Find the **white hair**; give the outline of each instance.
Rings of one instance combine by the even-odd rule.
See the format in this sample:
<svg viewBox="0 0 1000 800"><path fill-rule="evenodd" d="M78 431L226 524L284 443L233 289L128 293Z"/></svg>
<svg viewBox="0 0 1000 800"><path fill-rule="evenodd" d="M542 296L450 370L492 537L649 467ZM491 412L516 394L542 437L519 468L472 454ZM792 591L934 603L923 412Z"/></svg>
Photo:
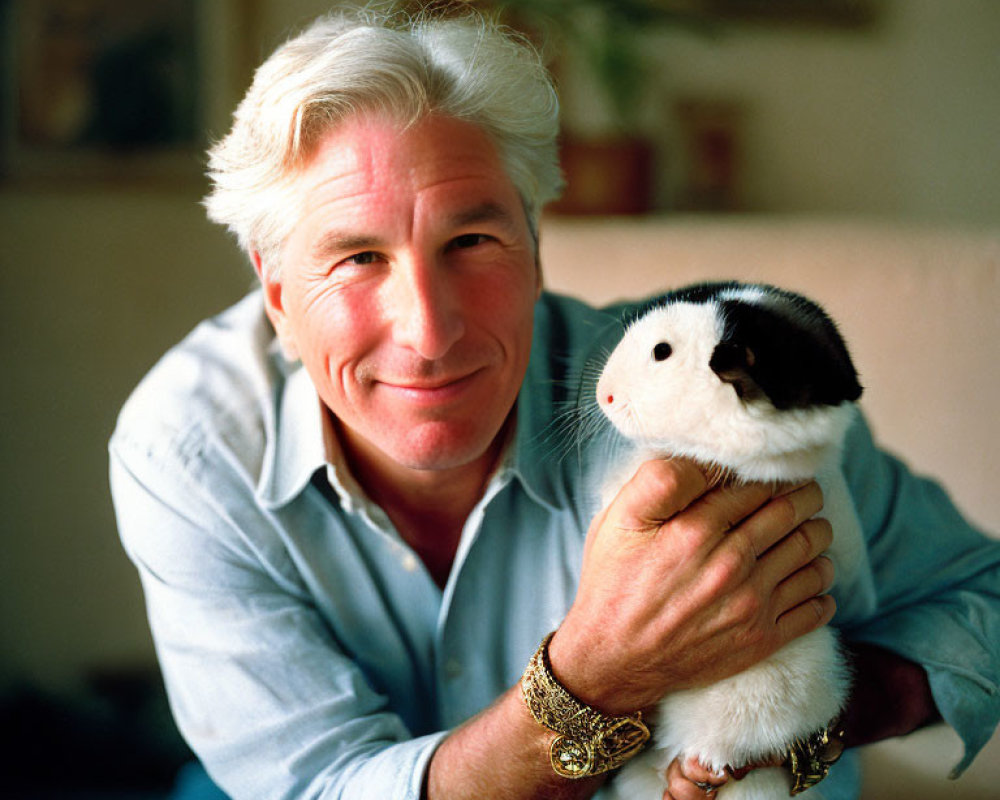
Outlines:
<svg viewBox="0 0 1000 800"><path fill-rule="evenodd" d="M558 103L552 82L536 51L522 38L475 13L452 19L392 16L367 10L320 17L312 26L277 49L257 71L249 91L236 110L231 132L209 150L209 173L213 186L205 201L210 219L228 227L248 253L258 252L269 271L280 269L280 249L300 215L295 181L310 160L321 137L344 120L363 114L384 114L407 127L433 112L473 123L483 130L493 143L525 207L532 233L537 237L537 223L543 204L557 197L562 187L557 151Z"/></svg>

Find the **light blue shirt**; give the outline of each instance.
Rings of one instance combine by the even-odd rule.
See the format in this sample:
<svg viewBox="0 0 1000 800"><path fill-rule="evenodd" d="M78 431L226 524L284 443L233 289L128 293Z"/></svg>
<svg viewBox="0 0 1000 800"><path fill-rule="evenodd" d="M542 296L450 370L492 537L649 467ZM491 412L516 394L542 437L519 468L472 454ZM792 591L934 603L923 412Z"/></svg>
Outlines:
<svg viewBox="0 0 1000 800"><path fill-rule="evenodd" d="M155 643L178 726L217 782L235 799L304 797L418 800L426 764L443 736L515 684L542 637L557 626L574 599L586 533L594 508L588 456L607 446L601 435L567 439L559 415L577 406L586 371L618 339L623 308L601 311L546 293L537 305L532 357L518 402L516 430L503 459L463 530L454 565L443 592L378 507L367 501L347 470L306 371L281 358L258 293L254 293L223 314L202 324L149 373L123 409L111 443L111 480L121 538L142 579ZM968 527L936 485L911 476L899 462L876 450L862 421L851 430L844 468L866 535L881 608L871 620L840 614L836 622L849 637L882 645L926 666L938 707L966 744L962 769L990 736L999 719L1000 547ZM858 783L857 760L849 753L823 785L827 800L855 797Z"/></svg>

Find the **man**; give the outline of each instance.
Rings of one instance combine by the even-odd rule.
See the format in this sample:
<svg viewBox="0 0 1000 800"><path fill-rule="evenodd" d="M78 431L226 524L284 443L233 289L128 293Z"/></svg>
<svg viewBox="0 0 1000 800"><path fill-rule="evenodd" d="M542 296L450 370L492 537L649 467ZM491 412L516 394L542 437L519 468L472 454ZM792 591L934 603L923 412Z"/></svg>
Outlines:
<svg viewBox="0 0 1000 800"><path fill-rule="evenodd" d="M287 43L261 67L227 137L212 150L209 215L234 230L259 274L261 290L195 331L150 373L124 408L111 444L113 489L122 538L142 577L156 645L178 725L218 783L234 798L592 797L643 742L643 711L669 692L726 678L834 618L833 569L822 554L832 539L816 484L711 489L693 463L650 461L596 516L591 485L607 443L601 436L568 447L552 439L561 411L578 403L573 380L620 332L621 308L599 311L542 292L537 243L540 208L558 192L557 104L547 75L531 50L477 20L405 23L334 17ZM856 693L840 724L848 747L914 729L942 715L964 737L967 764L997 724L997 549L962 523L945 499L876 451L860 420L852 432L844 467L868 536L881 607L877 617L835 619L856 652ZM688 761L670 764L668 798L711 797L730 776ZM850 751L823 784L828 798L855 796L858 764Z"/></svg>

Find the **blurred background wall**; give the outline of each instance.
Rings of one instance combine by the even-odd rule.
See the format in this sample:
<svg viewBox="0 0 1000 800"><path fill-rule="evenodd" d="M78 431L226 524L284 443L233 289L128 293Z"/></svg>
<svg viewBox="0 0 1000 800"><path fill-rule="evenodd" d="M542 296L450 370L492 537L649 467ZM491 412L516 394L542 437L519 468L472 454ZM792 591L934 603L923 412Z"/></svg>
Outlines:
<svg viewBox="0 0 1000 800"><path fill-rule="evenodd" d="M225 232L210 225L202 214L202 138L220 135L255 63L281 40L330 4L311 0L191 0L198 87L196 130L164 141L93 139L68 123L25 132L17 121L17 91L29 85L20 72L23 49L52 53L22 30L28 9L60 8L59 0L5 0L3 158L0 186L0 350L5 376L0 387L0 476L0 690L26 682L57 691L71 691L95 671L146 665L153 660L137 578L118 545L106 478L106 443L121 402L159 355L201 319L238 299L252 284L252 272ZM726 20L711 32L670 26L634 40L652 74L636 104L634 128L651 145L655 181L642 211L655 214L720 213L863 216L968 226L996 225L1000 213L1000 4L987 0L871 0L874 18L860 23ZM582 142L605 139L620 120L599 100L590 77L568 56L559 67L571 139ZM40 76L43 95L60 77ZM59 40L42 22L35 32Z"/></svg>

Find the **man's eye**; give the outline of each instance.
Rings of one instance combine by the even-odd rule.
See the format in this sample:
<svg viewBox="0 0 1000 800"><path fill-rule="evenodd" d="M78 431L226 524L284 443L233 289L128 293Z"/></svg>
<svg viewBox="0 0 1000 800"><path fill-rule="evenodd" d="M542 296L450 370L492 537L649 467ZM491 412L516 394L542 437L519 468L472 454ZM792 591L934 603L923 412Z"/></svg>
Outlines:
<svg viewBox="0 0 1000 800"><path fill-rule="evenodd" d="M458 236L449 243L449 249L456 249L471 248L486 242L491 238L486 235L482 234L471 233Z"/></svg>
<svg viewBox="0 0 1000 800"><path fill-rule="evenodd" d="M364 251L351 256L345 259L343 263L361 266L365 265L369 265L375 262L378 257L377 253L370 251Z"/></svg>

